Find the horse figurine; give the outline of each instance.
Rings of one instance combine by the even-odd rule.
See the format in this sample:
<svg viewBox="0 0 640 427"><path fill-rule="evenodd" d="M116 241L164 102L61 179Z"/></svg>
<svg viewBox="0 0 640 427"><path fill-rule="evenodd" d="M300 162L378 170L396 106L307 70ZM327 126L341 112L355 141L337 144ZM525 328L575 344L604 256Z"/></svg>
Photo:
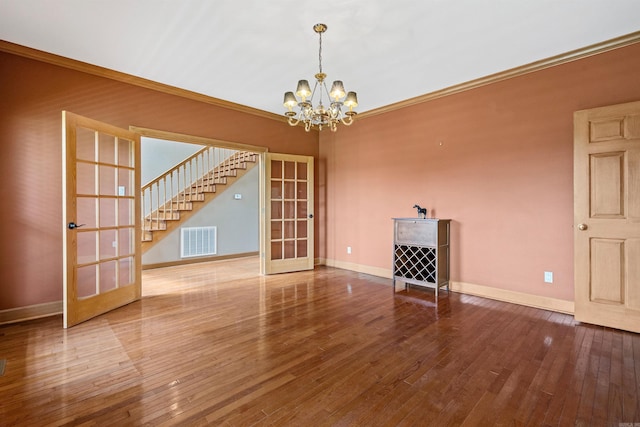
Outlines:
<svg viewBox="0 0 640 427"><path fill-rule="evenodd" d="M427 210L426 208L422 208L418 205L417 204L412 207L415 208L416 208L418 213L418 217L421 218L426 219L427 215Z"/></svg>

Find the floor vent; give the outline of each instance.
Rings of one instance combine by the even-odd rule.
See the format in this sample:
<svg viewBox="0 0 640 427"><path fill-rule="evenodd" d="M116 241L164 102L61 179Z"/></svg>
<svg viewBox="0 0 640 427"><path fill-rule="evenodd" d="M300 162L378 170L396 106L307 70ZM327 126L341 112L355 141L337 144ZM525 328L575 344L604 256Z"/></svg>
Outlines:
<svg viewBox="0 0 640 427"><path fill-rule="evenodd" d="M4 374L6 363L6 359L0 359L0 376L3 376Z"/></svg>
<svg viewBox="0 0 640 427"><path fill-rule="evenodd" d="M195 257L200 256L215 255L217 252L216 244L217 236L217 227L213 226L206 227L185 227L181 228L181 258Z"/></svg>

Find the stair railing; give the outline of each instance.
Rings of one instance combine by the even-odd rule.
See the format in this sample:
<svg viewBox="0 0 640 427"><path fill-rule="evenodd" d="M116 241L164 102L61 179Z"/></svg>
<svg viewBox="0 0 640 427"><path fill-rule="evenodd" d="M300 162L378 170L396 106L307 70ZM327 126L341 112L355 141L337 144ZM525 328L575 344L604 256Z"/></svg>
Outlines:
<svg viewBox="0 0 640 427"><path fill-rule="evenodd" d="M226 170L237 152L236 150L214 147L203 147L202 149L149 182L142 187L141 192L142 216L143 231L156 230L161 229L165 219L172 218L176 215L181 204L186 204L193 200L197 200L202 197L202 193L206 191L220 179L222 170Z"/></svg>

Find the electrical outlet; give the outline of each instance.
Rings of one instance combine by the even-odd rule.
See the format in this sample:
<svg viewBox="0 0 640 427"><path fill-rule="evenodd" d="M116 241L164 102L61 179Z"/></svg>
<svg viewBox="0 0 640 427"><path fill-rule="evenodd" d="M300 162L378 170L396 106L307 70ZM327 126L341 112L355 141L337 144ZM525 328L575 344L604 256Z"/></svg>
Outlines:
<svg viewBox="0 0 640 427"><path fill-rule="evenodd" d="M348 246L347 249L347 254L351 254L352 253L352 249L351 246Z"/></svg>
<svg viewBox="0 0 640 427"><path fill-rule="evenodd" d="M545 271L544 274L544 282L547 283L553 283L553 272Z"/></svg>

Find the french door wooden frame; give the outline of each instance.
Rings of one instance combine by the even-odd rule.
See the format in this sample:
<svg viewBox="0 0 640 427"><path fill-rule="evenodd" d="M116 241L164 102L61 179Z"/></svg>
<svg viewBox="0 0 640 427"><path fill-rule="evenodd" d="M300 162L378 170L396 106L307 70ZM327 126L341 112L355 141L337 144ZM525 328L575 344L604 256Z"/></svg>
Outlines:
<svg viewBox="0 0 640 427"><path fill-rule="evenodd" d="M261 271L264 275L313 269L314 265L314 157L273 153L266 153L264 165L265 170L262 175L265 179L264 203L265 209L263 229L265 237L261 251Z"/></svg>
<svg viewBox="0 0 640 427"><path fill-rule="evenodd" d="M141 271L140 182L140 173L138 165L140 154L140 138L136 133L68 112L62 111L63 128L62 149L63 181L63 326L67 328L139 299L141 295Z"/></svg>

